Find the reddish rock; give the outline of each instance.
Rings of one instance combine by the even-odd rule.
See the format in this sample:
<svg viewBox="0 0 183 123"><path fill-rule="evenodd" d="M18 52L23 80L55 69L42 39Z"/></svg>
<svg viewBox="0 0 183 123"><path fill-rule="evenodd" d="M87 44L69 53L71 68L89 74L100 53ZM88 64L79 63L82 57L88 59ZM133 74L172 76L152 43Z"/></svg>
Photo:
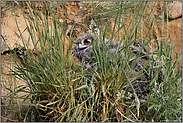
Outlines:
<svg viewBox="0 0 183 123"><path fill-rule="evenodd" d="M169 19L174 19L179 17L182 16L182 2L181 1L177 1L172 3L167 4L168 16Z"/></svg>

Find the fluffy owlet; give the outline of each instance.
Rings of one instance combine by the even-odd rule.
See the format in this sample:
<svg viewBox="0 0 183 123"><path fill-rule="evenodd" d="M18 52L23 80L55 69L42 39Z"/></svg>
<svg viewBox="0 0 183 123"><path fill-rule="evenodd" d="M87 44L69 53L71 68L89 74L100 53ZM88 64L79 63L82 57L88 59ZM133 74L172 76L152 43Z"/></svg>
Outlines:
<svg viewBox="0 0 183 123"><path fill-rule="evenodd" d="M131 43L127 42L128 43L122 43L119 41L104 39L104 41L97 35L93 33L89 33L85 34L82 34L76 41L77 44L75 48L76 52L76 57L82 61L85 68L86 67L90 68L89 67L93 66L95 61L97 61L94 54L94 49L98 54L99 48L101 52L102 51L103 51L104 46L101 45L105 44L105 48L107 49L105 53L108 55L113 56L116 54L116 50L120 51L121 52L117 58L119 59L119 65L124 65L120 60L121 58L125 56L125 52L131 56L140 56L135 59L135 61L128 63L132 66L129 68L127 67L126 71L131 68L130 77L136 77L142 69L143 69L142 76L138 78L135 79L132 83L133 87L135 90L137 94L144 92L144 90L146 90L149 85L151 81L152 75L146 73L152 73L151 71L155 72L154 73L158 72L158 80L162 80L163 78L163 73L162 69L158 70L153 69L153 66L161 64L161 63L157 61L152 67L152 63L156 60L157 56L156 55L152 55L150 48L147 46L143 46L143 40L139 39L140 40L131 41ZM112 60L111 56L108 60L112 61ZM130 85L129 87L125 87L128 89L131 89ZM145 68L144 70L143 68L144 66ZM112 63L111 61L111 65L112 65Z"/></svg>

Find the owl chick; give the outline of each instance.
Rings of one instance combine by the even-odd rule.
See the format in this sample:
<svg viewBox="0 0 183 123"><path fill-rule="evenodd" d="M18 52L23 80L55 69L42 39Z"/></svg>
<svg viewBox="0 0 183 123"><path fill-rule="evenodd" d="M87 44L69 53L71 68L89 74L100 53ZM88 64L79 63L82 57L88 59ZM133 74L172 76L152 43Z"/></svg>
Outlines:
<svg viewBox="0 0 183 123"><path fill-rule="evenodd" d="M128 41L127 45L118 41L106 39L104 39L104 41L97 35L93 33L88 33L86 34L81 34L79 38L76 41L77 44L75 48L76 52L76 57L82 61L83 61L83 65L88 68L92 66L96 61L94 53L94 49L98 52L99 49L102 50L102 46L104 43L106 48L107 46L107 51L106 53L113 56L116 52L117 46L119 49L117 50L122 52L121 53L118 57L119 59L119 66L120 64L120 60L125 54L126 47L128 47L127 52L129 54L131 54L131 56L140 56L140 57L136 59L133 63L131 63L132 72L130 72L130 77L136 77L143 68L145 65L145 68L141 74L142 76L133 81L132 84L134 89L137 94L144 92L148 87L151 81L151 77L152 78L148 73L150 73L151 70L155 72L158 70L152 69L152 63L157 57L156 55L152 55L150 48L147 46L143 46L142 43L145 43L141 39L133 41L131 44ZM159 79L163 79L163 71L161 70L159 70L158 77ZM124 87L128 90L130 90L132 89L130 85L127 87L128 86ZM158 65L161 64L158 60L154 65ZM111 61L112 59L110 58L109 60Z"/></svg>

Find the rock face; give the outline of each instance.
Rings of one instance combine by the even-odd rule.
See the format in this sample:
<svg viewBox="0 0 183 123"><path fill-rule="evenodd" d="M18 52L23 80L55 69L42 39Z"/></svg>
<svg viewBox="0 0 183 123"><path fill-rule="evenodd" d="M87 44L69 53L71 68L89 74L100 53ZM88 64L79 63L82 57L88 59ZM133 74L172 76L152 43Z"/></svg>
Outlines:
<svg viewBox="0 0 183 123"><path fill-rule="evenodd" d="M23 41L22 43L21 35L18 30L19 27L21 34L22 32L22 36L24 40L24 43L26 43L29 49L33 49L34 47L32 43L33 42L28 42L28 40L30 37L23 15L21 13L19 16L13 14L9 12L8 13L7 11L6 16L7 17L1 18L1 34L3 38L1 40L1 54L5 52L5 51L12 50L15 48L19 48L20 46L24 46ZM15 20L15 16L16 16L18 25L16 24ZM18 26L18 28L16 27Z"/></svg>
<svg viewBox="0 0 183 123"><path fill-rule="evenodd" d="M180 1L175 1L175 2L167 4L168 18L171 19L175 19L181 16L182 16L182 2ZM166 14L166 11L165 12Z"/></svg>

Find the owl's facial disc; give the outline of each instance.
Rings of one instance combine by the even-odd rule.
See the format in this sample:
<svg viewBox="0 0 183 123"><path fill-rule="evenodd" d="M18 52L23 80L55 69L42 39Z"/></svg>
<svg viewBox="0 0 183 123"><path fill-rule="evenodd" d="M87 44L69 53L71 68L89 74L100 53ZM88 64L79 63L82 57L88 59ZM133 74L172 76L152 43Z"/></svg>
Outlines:
<svg viewBox="0 0 183 123"><path fill-rule="evenodd" d="M87 56L90 56L92 51L91 52L92 48L92 44L93 38L94 37L88 36L86 37L82 38L84 37L79 38L76 40L77 44L75 48L76 52L76 54L77 58L81 59Z"/></svg>

